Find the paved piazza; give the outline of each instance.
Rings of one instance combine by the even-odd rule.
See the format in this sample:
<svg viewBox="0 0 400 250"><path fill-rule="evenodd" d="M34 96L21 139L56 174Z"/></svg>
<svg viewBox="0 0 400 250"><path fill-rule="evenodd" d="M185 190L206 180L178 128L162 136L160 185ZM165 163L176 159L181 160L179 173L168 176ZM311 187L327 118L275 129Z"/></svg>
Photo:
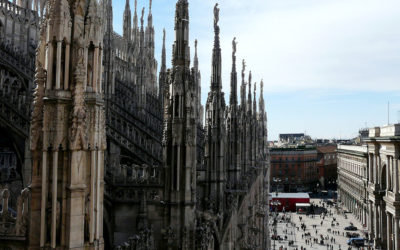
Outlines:
<svg viewBox="0 0 400 250"><path fill-rule="evenodd" d="M329 206L320 199L312 199L309 201L315 205L322 206L324 204L327 209L327 214L324 219L322 215L308 215L289 212L285 213L279 213L277 226L276 227L278 236L284 239L282 240L275 240L275 248L274 245L274 240L271 241L271 249L292 249L290 250L296 249L301 250L302 248L307 250L322 249L341 249L345 250L350 249L357 249L356 247L350 248L347 244L346 232L353 232L358 233L360 237L364 237L361 224L352 214L348 213L338 212L336 208L332 206ZM352 224L357 227L358 231L345 231L344 227L349 226L351 222ZM274 226L270 226L271 235L273 235ZM304 232L301 226L302 222L306 226ZM282 219L283 216L291 222L285 222ZM321 237L325 238L323 244L320 244ZM293 241L293 245L289 246L289 241ZM337 220L333 222L334 226L331 225L334 218ZM313 242L318 238L318 243ZM275 217L273 212L271 218ZM305 236L305 234L309 234L311 236ZM358 249L368 249L367 247ZM285 241L285 235L287 238Z"/></svg>

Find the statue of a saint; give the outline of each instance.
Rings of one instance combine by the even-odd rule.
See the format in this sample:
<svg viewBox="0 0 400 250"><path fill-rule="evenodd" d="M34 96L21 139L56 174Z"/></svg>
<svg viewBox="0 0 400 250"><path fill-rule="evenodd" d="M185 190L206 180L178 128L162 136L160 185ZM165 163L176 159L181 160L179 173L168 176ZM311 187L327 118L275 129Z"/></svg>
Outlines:
<svg viewBox="0 0 400 250"><path fill-rule="evenodd" d="M219 21L219 11L218 4L217 2L214 8L214 26L218 26L217 25Z"/></svg>
<svg viewBox="0 0 400 250"><path fill-rule="evenodd" d="M232 42L233 54L234 55L235 55L237 50L237 45L236 38L235 36Z"/></svg>
<svg viewBox="0 0 400 250"><path fill-rule="evenodd" d="M142 10L142 14L141 17L140 21L141 19L141 26L143 26L144 22L144 13L145 9L143 6Z"/></svg>

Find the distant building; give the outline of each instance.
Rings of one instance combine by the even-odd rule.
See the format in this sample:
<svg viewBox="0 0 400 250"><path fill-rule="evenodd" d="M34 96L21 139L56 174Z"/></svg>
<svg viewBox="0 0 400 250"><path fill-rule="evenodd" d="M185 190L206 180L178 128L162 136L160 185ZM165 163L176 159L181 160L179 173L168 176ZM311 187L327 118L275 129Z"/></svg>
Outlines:
<svg viewBox="0 0 400 250"><path fill-rule="evenodd" d="M304 138L305 134L303 133L291 133L289 134L279 134L279 141L282 142L293 142L297 140L301 140L299 139Z"/></svg>
<svg viewBox="0 0 400 250"><path fill-rule="evenodd" d="M282 148L270 148L271 164L271 171L270 175L271 181L271 191L289 192L312 191L317 187L318 180L317 157L317 149L314 147Z"/></svg>
<svg viewBox="0 0 400 250"><path fill-rule="evenodd" d="M325 146L317 146L318 158L317 166L318 168L318 177L321 188L326 189L336 189L337 173L337 145L327 145Z"/></svg>

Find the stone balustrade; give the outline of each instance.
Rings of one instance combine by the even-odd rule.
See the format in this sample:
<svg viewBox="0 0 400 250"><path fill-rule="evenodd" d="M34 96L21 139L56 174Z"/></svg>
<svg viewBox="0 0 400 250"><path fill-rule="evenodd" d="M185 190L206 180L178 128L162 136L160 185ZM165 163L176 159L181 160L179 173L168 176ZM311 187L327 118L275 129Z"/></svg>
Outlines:
<svg viewBox="0 0 400 250"><path fill-rule="evenodd" d="M136 164L128 165L123 164L116 167L115 168L112 174L113 183L122 184L161 184L161 176L160 171L162 170L157 166L149 166L145 164L141 165L134 165Z"/></svg>
<svg viewBox="0 0 400 250"><path fill-rule="evenodd" d="M125 242L114 249L119 250L145 250L143 249L149 250L153 250L155 249L154 242L153 232L152 228L144 228L136 235L133 236L129 238L128 242Z"/></svg>
<svg viewBox="0 0 400 250"><path fill-rule="evenodd" d="M400 124L391 124L393 125L389 125L381 127L380 135L381 137L385 137L400 136Z"/></svg>

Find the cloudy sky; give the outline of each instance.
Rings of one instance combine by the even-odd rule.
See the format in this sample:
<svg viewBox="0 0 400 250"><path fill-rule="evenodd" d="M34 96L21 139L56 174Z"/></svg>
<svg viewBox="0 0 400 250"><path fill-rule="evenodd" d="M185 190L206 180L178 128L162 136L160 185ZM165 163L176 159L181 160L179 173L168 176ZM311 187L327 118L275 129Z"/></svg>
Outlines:
<svg viewBox="0 0 400 250"><path fill-rule="evenodd" d="M253 74L253 81L258 83L264 78L264 97L267 105L269 134L271 140L277 139L279 133L305 132L315 138L348 138L356 136L360 128L386 125L388 121L388 101L389 103L390 123L400 122L400 0L219 0L220 12L221 44L223 56L223 89L228 99L231 64L232 38L237 37L238 44L237 49L238 64L244 58ZM199 58L202 77L202 99L204 103L209 90L213 39L213 7L217 0L189 0L190 12L190 38L194 49L194 39L198 39ZM153 0L152 12L156 31L156 57L160 61L162 37L162 29L165 28L167 33L167 55L170 62L172 44L174 39L174 18L175 0ZM125 0L113 0L114 28L116 32L122 34L122 23ZM149 0L138 0L138 10L145 6L147 18ZM129 0L133 12L134 0Z"/></svg>

